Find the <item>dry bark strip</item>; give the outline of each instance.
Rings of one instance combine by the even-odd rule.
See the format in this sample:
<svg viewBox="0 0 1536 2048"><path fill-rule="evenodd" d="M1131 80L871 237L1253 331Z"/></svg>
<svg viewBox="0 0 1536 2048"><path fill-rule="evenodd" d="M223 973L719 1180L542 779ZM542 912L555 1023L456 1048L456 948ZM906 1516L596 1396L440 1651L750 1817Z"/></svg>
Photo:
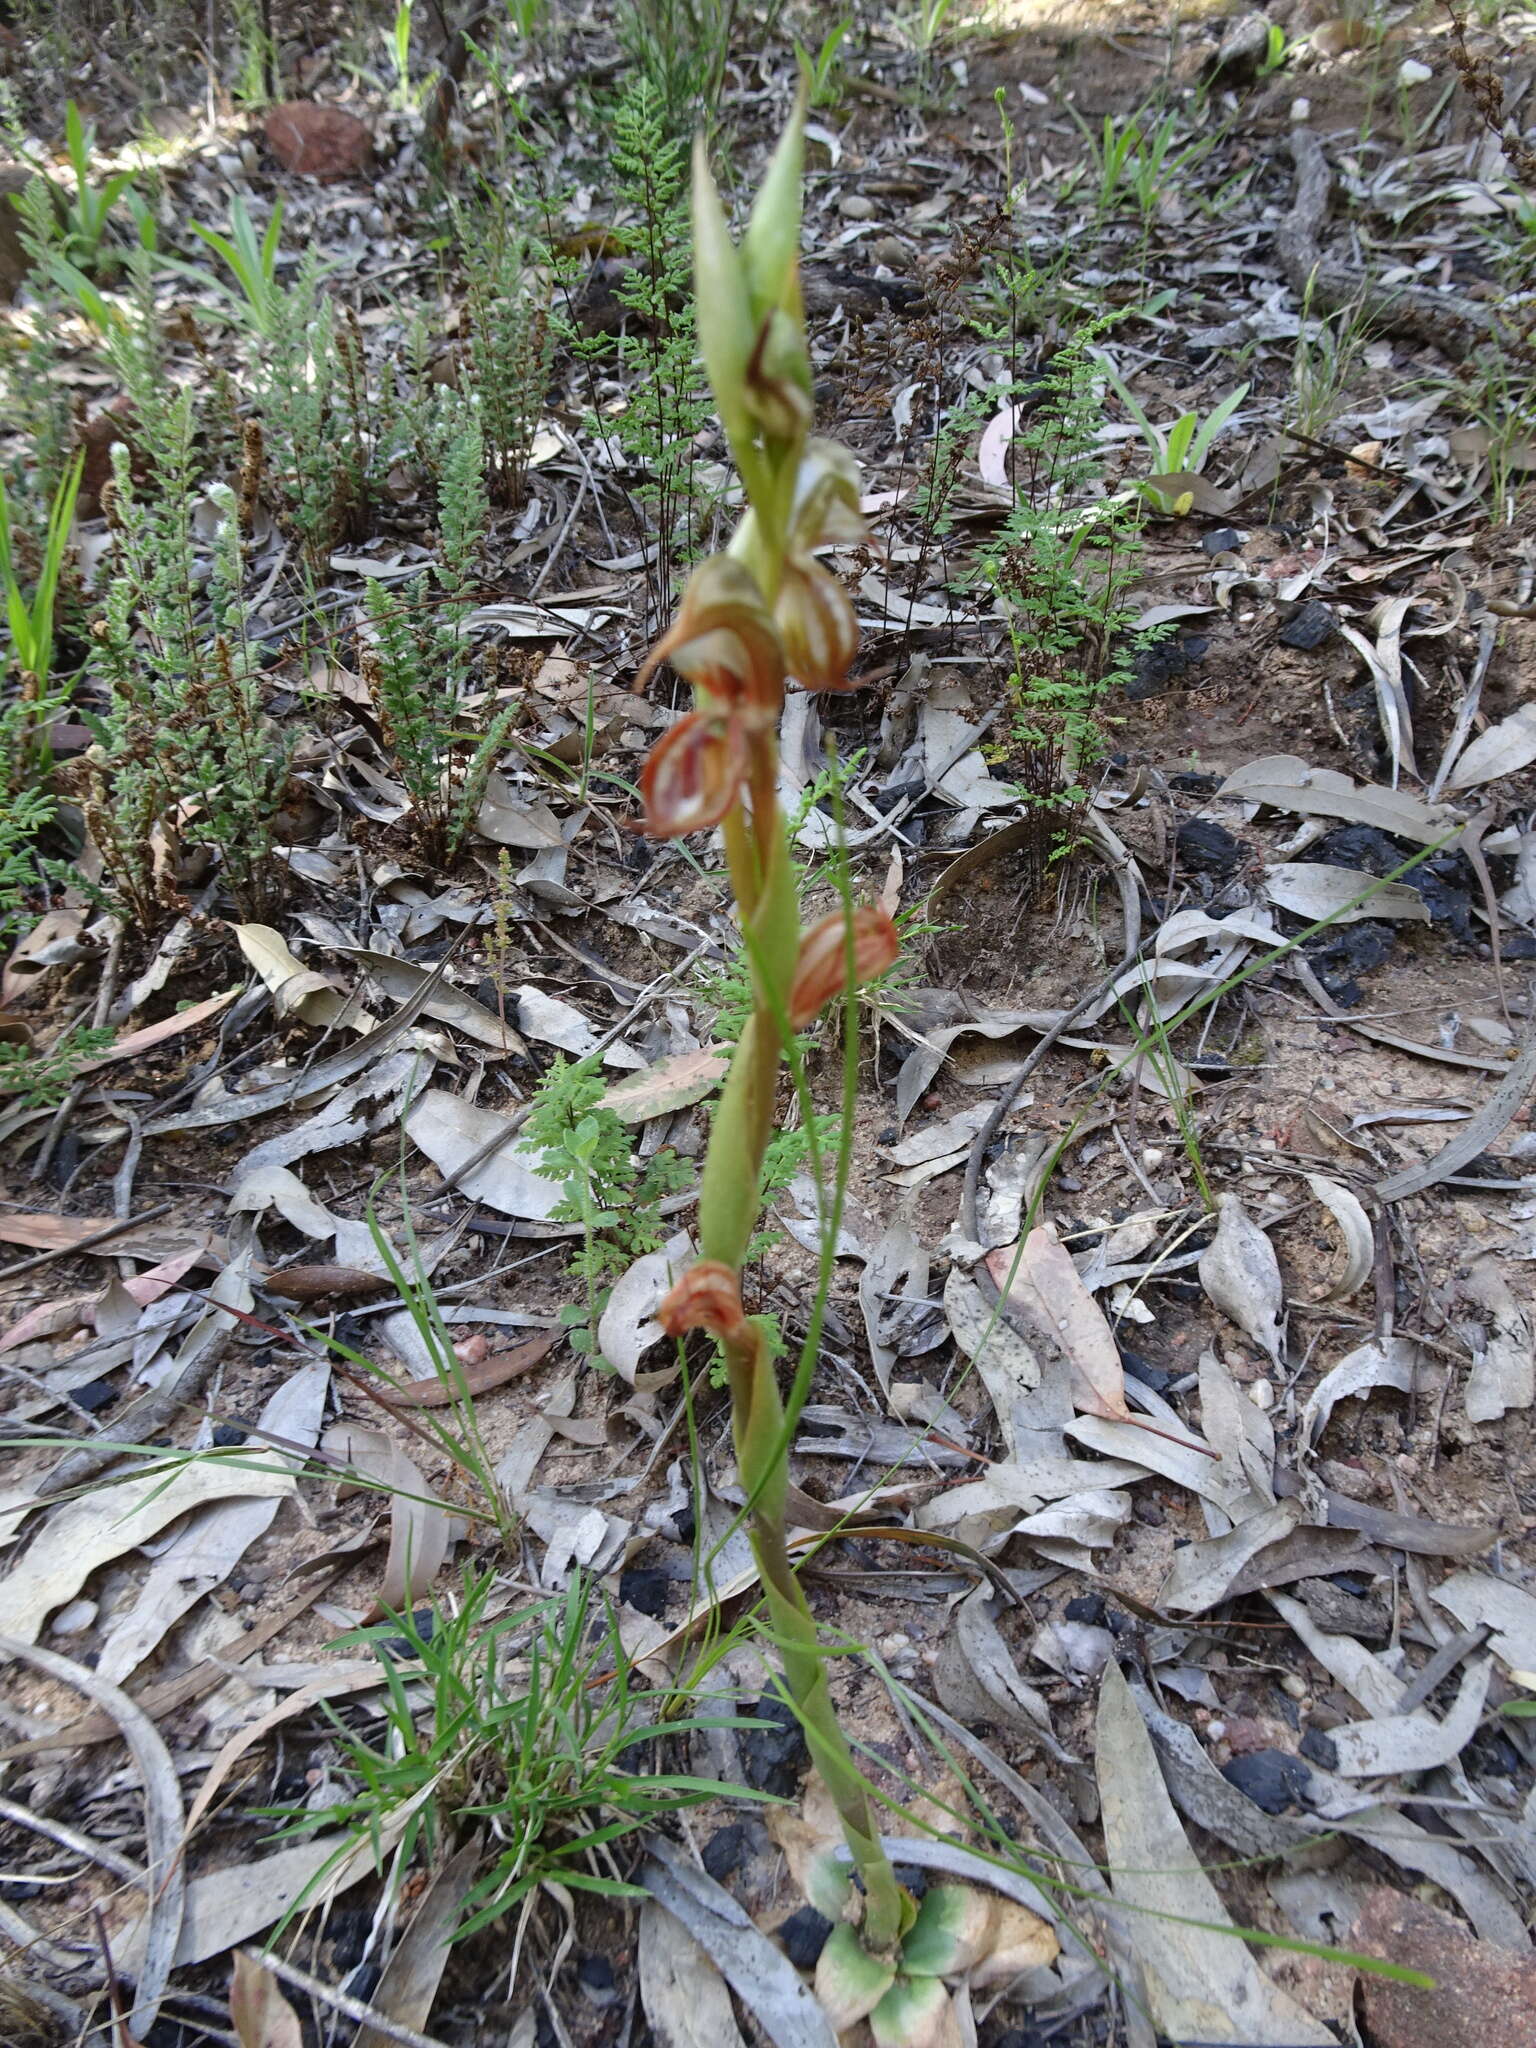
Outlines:
<svg viewBox="0 0 1536 2048"><path fill-rule="evenodd" d="M1319 240L1332 192L1332 172L1317 136L1303 128L1296 128L1289 139L1297 176L1293 207L1275 235L1279 264L1299 302L1322 314L1354 308L1380 333L1392 333L1451 352L1487 339L1493 328L1489 311L1471 300L1412 286L1379 287L1348 266L1324 254Z"/></svg>

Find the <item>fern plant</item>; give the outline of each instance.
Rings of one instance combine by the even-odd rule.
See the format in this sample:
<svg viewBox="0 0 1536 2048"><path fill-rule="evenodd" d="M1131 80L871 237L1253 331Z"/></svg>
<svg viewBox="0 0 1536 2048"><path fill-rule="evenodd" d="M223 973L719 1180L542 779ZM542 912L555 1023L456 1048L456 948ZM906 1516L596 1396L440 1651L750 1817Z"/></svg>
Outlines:
<svg viewBox="0 0 1536 2048"><path fill-rule="evenodd" d="M695 441L712 413L700 373L696 323L690 290L691 246L686 187L686 146L670 126L663 94L648 71L637 71L628 79L613 112L613 159L620 209L633 219L628 234L633 259L614 287L628 316L617 340L619 362L628 383L627 403L615 422L602 421L596 430L613 432L640 479L631 496L651 520L656 548L648 569L652 607L658 614L668 607L677 570L693 558L708 514L695 466ZM591 363L607 356L613 344L605 337L567 331L573 353Z"/></svg>
<svg viewBox="0 0 1536 2048"><path fill-rule="evenodd" d="M439 474L439 554L431 578L422 576L401 589L370 580L364 598L370 637L359 662L372 696L382 734L412 802L417 838L427 858L446 866L456 857L482 802L487 781L515 720L517 704L504 706L479 736L460 731L459 710L468 678L470 649L462 624L471 610L477 558L489 518L483 437L476 408L449 400L438 415L436 464ZM466 745L473 745L467 760L458 758Z"/></svg>
<svg viewBox="0 0 1536 2048"><path fill-rule="evenodd" d="M367 377L360 333L321 289L322 261L312 246L301 260L293 283L284 290L258 270L256 300L246 293L253 317L247 354L248 374L264 432L267 468L280 493L281 507L312 562L321 562L338 541L362 531L370 496L370 450L379 437L370 431Z"/></svg>
<svg viewBox="0 0 1536 2048"><path fill-rule="evenodd" d="M190 529L189 508L198 478L191 393L153 394L144 376L136 400L136 446L149 474L144 488L135 483L126 446L115 445L109 502L114 544L101 617L93 628L92 676L105 692L104 708L86 716L96 739L85 758L84 816L123 905L142 923L152 923L176 900L178 855L198 847L213 855L239 912L250 919L271 911L278 869L271 858L271 826L286 788L290 747L263 716L258 657L246 638L241 539L234 493L224 484L206 486L222 515L210 562L201 560Z"/></svg>
<svg viewBox="0 0 1536 2048"><path fill-rule="evenodd" d="M475 205L455 205L453 221L464 273L469 387L479 405L486 447L488 484L492 503L511 510L522 501L534 436L541 416L552 346L548 301L533 239L522 224L516 198L486 188Z"/></svg>
<svg viewBox="0 0 1536 2048"><path fill-rule="evenodd" d="M667 1236L660 1204L686 1184L690 1170L672 1151L659 1151L637 1173L625 1125L613 1111L600 1105L607 1086L595 1058L571 1064L558 1055L533 1098L520 1149L537 1157L539 1173L563 1185L565 1196L551 1214L554 1221L581 1224L584 1239L572 1258L571 1271L582 1287L582 1298L559 1312L575 1352L598 1362L597 1325L614 1282L637 1258L660 1249Z"/></svg>
<svg viewBox="0 0 1536 2048"><path fill-rule="evenodd" d="M1137 578L1142 543L1140 510L1134 497L1105 491L1097 439L1100 410L1091 348L1096 331L1090 327L1063 347L1031 390L1032 405L1014 439L1016 490L1014 507L978 558L977 575L992 591L1008 632L1011 654L1012 739L1022 759L1022 794L1062 822L1085 800L1084 774L1103 752L1103 703L1130 680L1140 641L1129 634L1133 613L1126 600Z"/></svg>

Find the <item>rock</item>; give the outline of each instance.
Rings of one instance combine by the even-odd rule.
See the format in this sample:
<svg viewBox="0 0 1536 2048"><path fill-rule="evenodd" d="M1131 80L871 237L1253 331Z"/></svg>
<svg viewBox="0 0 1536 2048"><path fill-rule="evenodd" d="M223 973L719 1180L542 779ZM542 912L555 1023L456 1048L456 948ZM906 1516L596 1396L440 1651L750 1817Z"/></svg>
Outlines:
<svg viewBox="0 0 1536 2048"><path fill-rule="evenodd" d="M1208 68L1208 77L1226 86L1248 83L1256 78L1269 50L1271 26L1268 17L1260 13L1251 13L1239 17L1227 26Z"/></svg>
<svg viewBox="0 0 1536 2048"><path fill-rule="evenodd" d="M747 1711L751 1718L770 1725L740 1730L738 1737L744 1777L751 1788L781 1798L793 1797L798 1787L799 1775L809 1754L804 1732L790 1705L774 1693L765 1693Z"/></svg>
<svg viewBox="0 0 1536 2048"><path fill-rule="evenodd" d="M360 119L338 108L307 101L288 101L271 108L263 124L266 141L284 170L325 181L355 176L366 168L372 157L372 133Z"/></svg>
<svg viewBox="0 0 1536 2048"><path fill-rule="evenodd" d="M70 1390L68 1399L85 1414L96 1414L118 1399L120 1391L110 1380L98 1379L84 1383Z"/></svg>
<svg viewBox="0 0 1536 2048"><path fill-rule="evenodd" d="M1235 1756L1221 1768L1221 1775L1266 1813L1278 1815L1301 1802L1311 1782L1311 1773L1299 1758L1283 1751L1266 1749Z"/></svg>
<svg viewBox="0 0 1536 2048"><path fill-rule="evenodd" d="M704 1845L700 1858L706 1873L718 1883L722 1883L738 1869L748 1852L747 1826L739 1821L719 1828Z"/></svg>
<svg viewBox="0 0 1536 2048"><path fill-rule="evenodd" d="M1203 819L1186 819L1176 829L1176 846L1180 868L1224 879L1240 865L1246 850L1242 843L1226 828L1217 822Z"/></svg>
<svg viewBox="0 0 1536 2048"><path fill-rule="evenodd" d="M1264 1716L1234 1715L1225 1718L1223 1736L1232 1757L1245 1756L1276 1748L1289 1738L1287 1729L1282 1723Z"/></svg>
<svg viewBox="0 0 1536 2048"><path fill-rule="evenodd" d="M69 1637L82 1634L94 1624L98 1613L98 1602L88 1598L79 1598L70 1602L59 1610L50 1624L50 1633L56 1637Z"/></svg>
<svg viewBox="0 0 1536 2048"><path fill-rule="evenodd" d="M838 209L843 218L855 221L865 221L874 217L876 210L874 202L866 196L858 193L846 193L839 198Z"/></svg>
<svg viewBox="0 0 1536 2048"><path fill-rule="evenodd" d="M619 1596L621 1602L654 1619L661 1619L667 1607L670 1583L664 1569L646 1566L630 1566L620 1573Z"/></svg>
<svg viewBox="0 0 1536 2048"><path fill-rule="evenodd" d="M1380 966L1392 952L1398 936L1392 927L1380 921L1366 919L1324 934L1302 948L1327 993L1341 1009L1353 1008L1361 1001L1362 992L1355 976Z"/></svg>
<svg viewBox="0 0 1536 2048"><path fill-rule="evenodd" d="M1295 1590L1315 1623L1327 1633L1351 1635L1377 1641L1384 1639L1390 1632L1390 1614L1386 1600L1357 1595L1324 1578L1308 1578L1298 1582Z"/></svg>
<svg viewBox="0 0 1536 2048"><path fill-rule="evenodd" d="M1303 651L1312 651L1334 637L1338 630L1337 621L1330 607L1318 599L1310 599L1297 610L1276 635L1280 645Z"/></svg>
<svg viewBox="0 0 1536 2048"><path fill-rule="evenodd" d="M1246 537L1238 528L1225 527L1202 535L1199 544L1202 551L1211 556L1241 549Z"/></svg>
<svg viewBox="0 0 1536 2048"><path fill-rule="evenodd" d="M12 199L24 191L34 174L21 166L0 163L0 301L9 301L15 298L31 264L21 241L21 216Z"/></svg>
<svg viewBox="0 0 1536 2048"><path fill-rule="evenodd" d="M1414 1897L1382 1887L1372 1891L1348 1938L1349 1946L1362 1953L1419 1970L1436 1980L1434 1990L1427 1990L1363 1974L1360 1985L1366 2037L1378 2048L1523 2048L1536 2040L1536 1960L1478 1940L1451 1915Z"/></svg>
<svg viewBox="0 0 1536 2048"><path fill-rule="evenodd" d="M788 1959L797 1969L808 1971L815 1968L824 1945L832 1930L832 1922L812 1907L805 1905L779 1925L776 1934Z"/></svg>
<svg viewBox="0 0 1536 2048"><path fill-rule="evenodd" d="M1133 701L1142 701L1162 693L1193 666L1204 659L1209 649L1209 637L1194 635L1162 640L1142 649L1136 657L1134 672L1126 685L1126 696Z"/></svg>

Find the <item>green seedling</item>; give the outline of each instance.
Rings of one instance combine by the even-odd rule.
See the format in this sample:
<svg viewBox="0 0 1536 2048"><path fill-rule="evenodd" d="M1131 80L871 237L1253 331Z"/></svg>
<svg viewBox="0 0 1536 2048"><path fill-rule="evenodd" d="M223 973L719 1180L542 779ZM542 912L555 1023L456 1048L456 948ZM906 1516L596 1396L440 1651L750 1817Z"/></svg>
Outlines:
<svg viewBox="0 0 1536 2048"><path fill-rule="evenodd" d="M1226 427L1249 392L1246 382L1225 397L1204 420L1195 412L1186 412L1169 428L1156 427L1103 353L1098 358L1108 383L1137 426L1156 463L1156 476L1140 486L1146 498L1168 516L1183 516L1193 502L1193 493L1177 484L1178 477L1201 474L1217 435ZM1174 479L1170 484L1159 479Z"/></svg>

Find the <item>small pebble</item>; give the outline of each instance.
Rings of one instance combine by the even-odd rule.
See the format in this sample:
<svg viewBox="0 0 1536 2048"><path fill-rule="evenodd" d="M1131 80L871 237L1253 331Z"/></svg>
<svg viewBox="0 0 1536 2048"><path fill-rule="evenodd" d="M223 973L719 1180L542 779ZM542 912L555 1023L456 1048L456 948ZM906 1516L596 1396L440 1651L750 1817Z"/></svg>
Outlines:
<svg viewBox="0 0 1536 2048"><path fill-rule="evenodd" d="M50 1633L55 1636L66 1637L82 1634L94 1624L99 1610L97 1602L87 1598L80 1598L72 1601L60 1609L50 1625Z"/></svg>
<svg viewBox="0 0 1536 2048"><path fill-rule="evenodd" d="M843 194L839 201L839 211L844 218L856 221L870 220L875 214L876 210L874 202L864 195L856 193Z"/></svg>
<svg viewBox="0 0 1536 2048"><path fill-rule="evenodd" d="M1249 1397L1255 1406L1264 1412L1272 1409L1275 1399L1275 1390L1269 1381L1261 1378L1253 1382L1249 1390Z"/></svg>
<svg viewBox="0 0 1536 2048"><path fill-rule="evenodd" d="M1298 1673L1286 1673L1279 1679L1281 1690L1290 1698L1299 1702L1307 1696L1309 1689L1306 1682Z"/></svg>

